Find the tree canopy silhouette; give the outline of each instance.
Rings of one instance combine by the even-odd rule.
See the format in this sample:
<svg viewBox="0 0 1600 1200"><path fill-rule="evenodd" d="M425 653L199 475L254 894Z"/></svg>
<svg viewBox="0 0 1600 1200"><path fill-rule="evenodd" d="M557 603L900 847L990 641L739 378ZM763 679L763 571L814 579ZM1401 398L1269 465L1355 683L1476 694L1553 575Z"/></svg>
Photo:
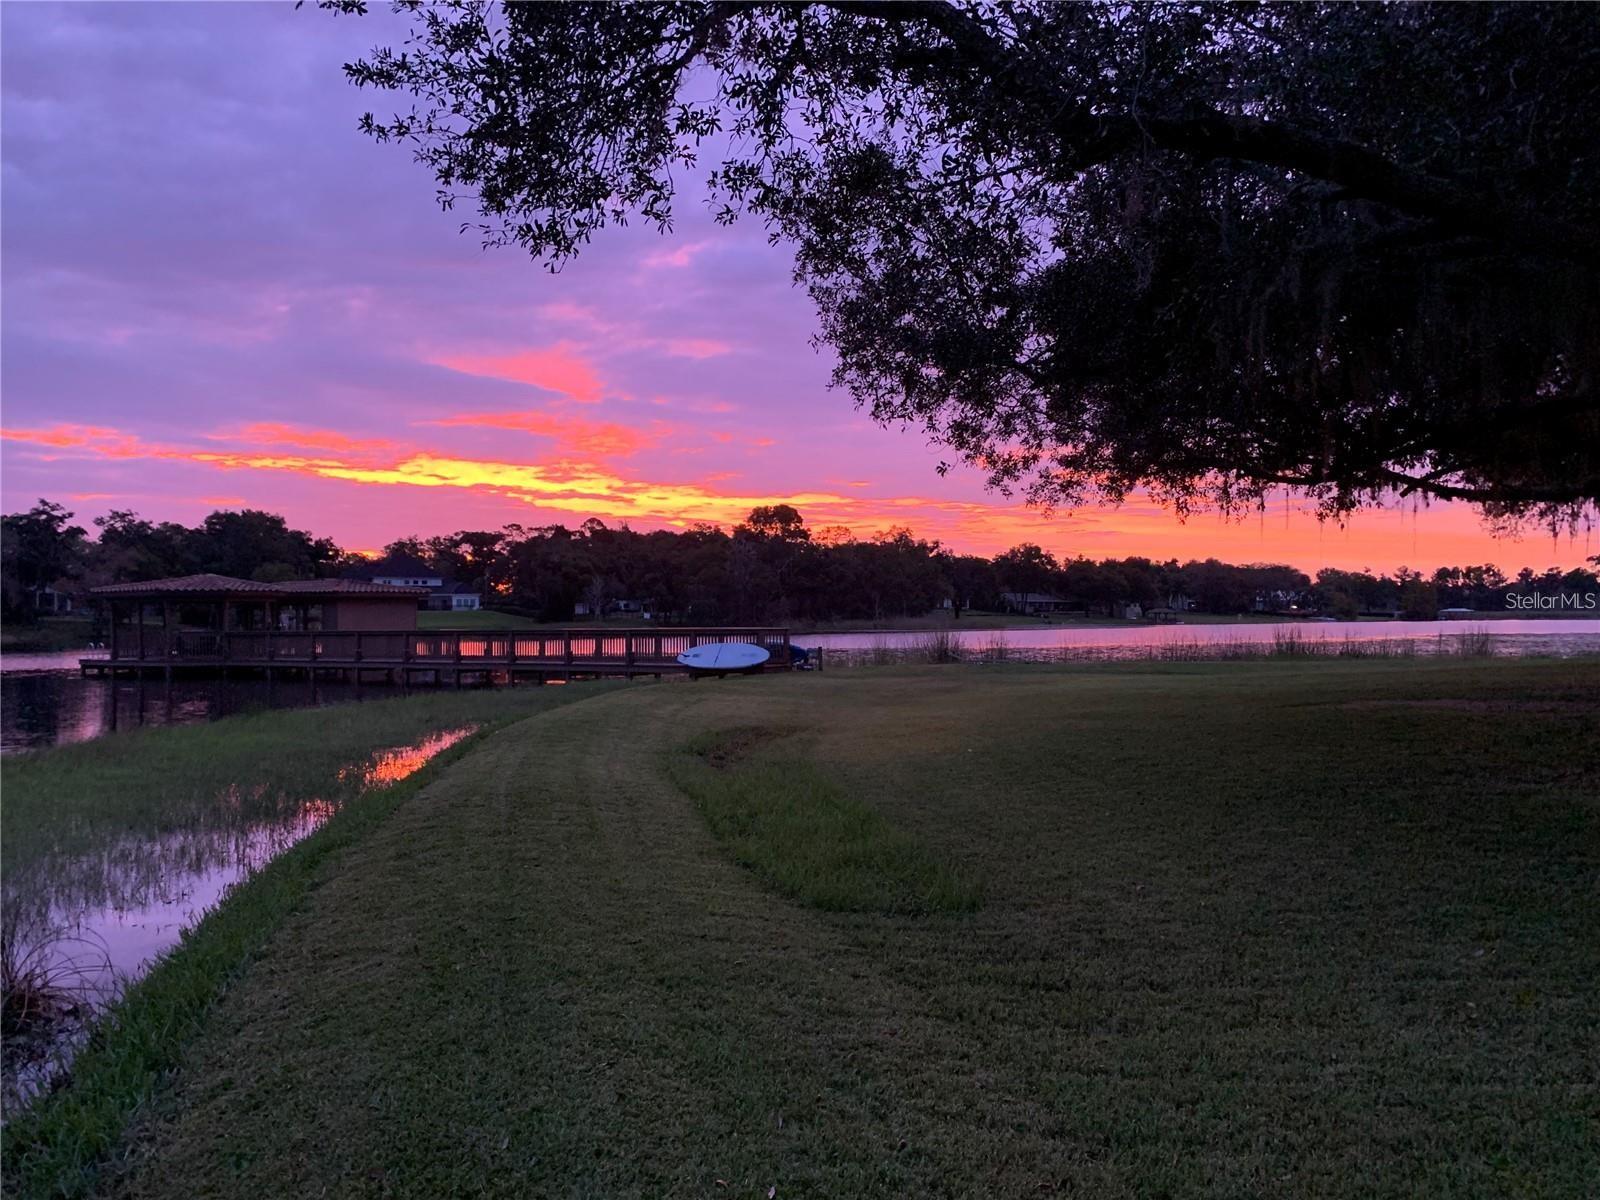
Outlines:
<svg viewBox="0 0 1600 1200"><path fill-rule="evenodd" d="M1600 22L1581 4L1013 4L909 0L905 3L416 5L408 42L346 67L356 84L411 94L410 109L362 123L374 137L408 144L434 173L446 209L469 196L483 215L464 226L558 266L605 226L641 219L667 229L685 180L704 187L721 220L752 213L795 250L796 275L814 298L840 383L881 422L920 426L1000 487L1048 504L1121 499L1137 487L1174 506L1248 507L1282 486L1310 496L1331 516L1395 494L1473 500L1494 518L1576 522L1600 500Z"/></svg>

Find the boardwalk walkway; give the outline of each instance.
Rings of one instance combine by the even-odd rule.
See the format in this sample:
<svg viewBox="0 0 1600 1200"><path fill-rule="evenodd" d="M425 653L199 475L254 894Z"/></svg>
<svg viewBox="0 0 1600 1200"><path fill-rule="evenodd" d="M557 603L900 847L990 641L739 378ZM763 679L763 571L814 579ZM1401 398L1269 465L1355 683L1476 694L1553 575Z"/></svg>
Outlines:
<svg viewBox="0 0 1600 1200"><path fill-rule="evenodd" d="M481 631L381 630L295 633L267 632L164 631L140 626L134 644L119 644L111 657L81 659L79 668L84 675L188 675L244 672L271 675L289 673L408 684L528 679L535 680L687 673L676 656L696 646L720 642L748 642L770 651L769 669L789 667L788 630L780 628L580 629Z"/></svg>

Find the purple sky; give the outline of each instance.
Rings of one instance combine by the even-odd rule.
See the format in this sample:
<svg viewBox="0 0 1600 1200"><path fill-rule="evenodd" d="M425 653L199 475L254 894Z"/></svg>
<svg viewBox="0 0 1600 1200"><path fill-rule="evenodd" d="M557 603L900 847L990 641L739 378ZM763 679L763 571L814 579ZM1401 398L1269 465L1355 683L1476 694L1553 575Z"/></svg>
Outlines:
<svg viewBox="0 0 1600 1200"><path fill-rule="evenodd" d="M718 229L694 192L679 197L677 229L665 239L644 228L607 231L557 276L513 250L484 251L435 205L431 177L402 150L374 144L355 129L361 112L396 100L349 87L339 67L402 29L386 10L355 20L286 4L11 4L3 4L3 507L12 512L43 496L65 501L84 519L118 507L192 523L216 506L263 506L356 549L410 534L599 517L644 528L704 519L729 524L756 502L792 501L813 525L845 524L861 535L896 524L986 554L1031 539L1060 554L1195 556L1378 568L1458 562L1571 566L1595 550L1583 540L1494 542L1460 506L1364 514L1343 531L1281 509L1239 524L1201 515L1184 525L1150 505L1044 516L985 492L974 472L934 473L938 455L918 432L879 429L826 384L831 360L812 348L813 309L791 282L788 255L751 222Z"/></svg>

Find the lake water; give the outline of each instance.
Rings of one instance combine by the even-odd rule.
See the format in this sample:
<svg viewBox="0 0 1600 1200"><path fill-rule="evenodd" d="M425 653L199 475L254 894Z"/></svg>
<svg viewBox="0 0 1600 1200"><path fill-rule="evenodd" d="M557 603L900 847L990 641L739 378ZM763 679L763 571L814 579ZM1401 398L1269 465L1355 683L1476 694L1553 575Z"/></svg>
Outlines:
<svg viewBox="0 0 1600 1200"><path fill-rule="evenodd" d="M1600 620L1504 620L1469 621L1260 622L1228 624L1129 625L1093 627L1066 624L1005 630L953 630L960 651L975 659L1001 656L1020 661L1059 661L1136 658L1177 651L1196 658L1207 657L1208 647L1218 655L1252 644L1269 648L1278 637L1291 636L1337 646L1352 644L1408 643L1417 654L1452 648L1457 638L1480 631L1488 632L1494 653L1504 655L1568 656L1600 653ZM794 642L805 647L820 647L849 661L869 657L879 651L916 651L930 635L925 631L877 632L795 635Z"/></svg>
<svg viewBox="0 0 1600 1200"><path fill-rule="evenodd" d="M9 655L0 660L0 754L86 740L110 733L152 725L189 724L260 709L312 706L363 699L393 698L401 690L389 685L365 686L328 680L185 678L169 682L156 678L138 679L82 678L77 668L82 651L53 654Z"/></svg>

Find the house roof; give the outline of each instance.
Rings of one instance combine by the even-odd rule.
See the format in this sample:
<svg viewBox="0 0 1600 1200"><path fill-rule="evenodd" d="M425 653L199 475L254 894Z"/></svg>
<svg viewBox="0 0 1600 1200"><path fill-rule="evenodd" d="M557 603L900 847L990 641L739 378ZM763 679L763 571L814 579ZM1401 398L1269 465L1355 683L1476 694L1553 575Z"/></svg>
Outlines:
<svg viewBox="0 0 1600 1200"><path fill-rule="evenodd" d="M387 585L347 579L298 580L272 583L248 580L208 573L171 578L110 584L91 589L95 595L140 597L187 596L223 598L266 599L314 595L356 595L417 597L426 594L426 589Z"/></svg>
<svg viewBox="0 0 1600 1200"><path fill-rule="evenodd" d="M342 578L286 581L275 586L287 591L298 594L376 595L417 596L427 594L427 588L377 583L364 580Z"/></svg>
<svg viewBox="0 0 1600 1200"><path fill-rule="evenodd" d="M417 556L403 552L395 552L373 561L351 568L343 573L345 578L369 580L380 577L404 577L441 578L442 574Z"/></svg>

